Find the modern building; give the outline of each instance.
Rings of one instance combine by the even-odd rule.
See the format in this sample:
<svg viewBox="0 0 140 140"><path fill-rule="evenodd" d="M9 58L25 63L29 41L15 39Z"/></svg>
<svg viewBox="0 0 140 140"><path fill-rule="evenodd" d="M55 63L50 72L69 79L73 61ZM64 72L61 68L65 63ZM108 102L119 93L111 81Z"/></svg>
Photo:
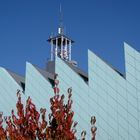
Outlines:
<svg viewBox="0 0 140 140"><path fill-rule="evenodd" d="M79 69L77 65L77 62L72 60L71 55L72 44L75 42L65 35L64 36L63 28L61 25L58 30L58 36L52 36L47 40L50 44L51 48L51 58L47 65L47 69L44 70L28 62L26 64L26 74L24 78L20 76L3 68L0 68L0 112L3 112L5 116L10 114L11 109L15 108L15 104L17 99L16 94L17 89L21 89L22 93L23 103L29 95L38 108L42 107L46 107L48 110L50 105L49 100L53 95L53 91L52 87L53 85L54 73L57 73L60 83L59 85L61 93L66 95L68 87L72 87L73 91L73 109L75 113L74 120L78 122L77 130L77 134L79 137L83 129L87 131L86 139L88 140L91 139L90 128L90 120L91 116L95 115L97 121L96 125L98 129L96 139L99 140L140 140L140 53L135 50L127 44L124 42L125 63L125 74L122 74L102 60L102 59L88 49L88 74Z"/></svg>

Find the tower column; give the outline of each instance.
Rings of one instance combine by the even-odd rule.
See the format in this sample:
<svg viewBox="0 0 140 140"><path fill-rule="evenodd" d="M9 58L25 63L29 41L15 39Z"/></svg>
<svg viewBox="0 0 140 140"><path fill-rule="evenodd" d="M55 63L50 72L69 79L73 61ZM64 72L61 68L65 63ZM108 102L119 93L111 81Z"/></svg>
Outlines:
<svg viewBox="0 0 140 140"><path fill-rule="evenodd" d="M63 36L61 36L61 58L63 58Z"/></svg>
<svg viewBox="0 0 140 140"><path fill-rule="evenodd" d="M71 47L72 45L71 40L69 40L69 61L71 61Z"/></svg>
<svg viewBox="0 0 140 140"><path fill-rule="evenodd" d="M64 54L65 60L68 60L68 50L67 45L68 47L67 42L67 37L65 40L65 45L64 52L65 50Z"/></svg>
<svg viewBox="0 0 140 140"><path fill-rule="evenodd" d="M55 51L55 59L57 57L58 51L58 38L56 38L56 42Z"/></svg>
<svg viewBox="0 0 140 140"><path fill-rule="evenodd" d="M51 61L53 61L53 40L51 40Z"/></svg>

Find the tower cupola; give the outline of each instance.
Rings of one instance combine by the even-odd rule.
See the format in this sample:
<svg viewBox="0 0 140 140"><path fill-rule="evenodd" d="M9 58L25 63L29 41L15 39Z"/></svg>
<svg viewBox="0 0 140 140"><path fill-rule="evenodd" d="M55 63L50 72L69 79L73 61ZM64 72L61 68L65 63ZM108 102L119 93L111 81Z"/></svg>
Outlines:
<svg viewBox="0 0 140 140"><path fill-rule="evenodd" d="M71 54L72 50L71 52L72 45L74 42L74 41L65 35L64 32L63 23L62 16L61 5L60 8L60 22L59 20L60 24L59 22L58 32L56 36L49 36L51 37L47 40L50 44L51 48L51 56L50 60L53 61L54 61L56 57L58 57L64 60L65 61L66 61L73 64L73 65L77 65L77 62L76 61L72 61L71 56Z"/></svg>
<svg viewBox="0 0 140 140"><path fill-rule="evenodd" d="M74 43L74 41L62 34L58 34L57 36L51 37L48 39L49 44L50 42L51 48L51 61L55 60L56 56L66 61L71 61L71 51L72 43Z"/></svg>

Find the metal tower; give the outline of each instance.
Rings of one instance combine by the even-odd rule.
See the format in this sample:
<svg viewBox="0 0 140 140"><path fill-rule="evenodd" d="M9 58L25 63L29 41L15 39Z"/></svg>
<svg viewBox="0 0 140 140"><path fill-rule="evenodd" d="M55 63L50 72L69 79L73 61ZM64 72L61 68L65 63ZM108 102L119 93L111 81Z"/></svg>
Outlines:
<svg viewBox="0 0 140 140"><path fill-rule="evenodd" d="M64 34L63 21L61 8L61 4L60 7L60 18L58 30L58 34L55 36L50 36L50 37L47 41L50 43L51 47L51 61L54 61L56 57L56 56L74 65L77 65L77 62L76 61L72 61L71 58L71 51L72 43L74 43L74 41L69 38Z"/></svg>

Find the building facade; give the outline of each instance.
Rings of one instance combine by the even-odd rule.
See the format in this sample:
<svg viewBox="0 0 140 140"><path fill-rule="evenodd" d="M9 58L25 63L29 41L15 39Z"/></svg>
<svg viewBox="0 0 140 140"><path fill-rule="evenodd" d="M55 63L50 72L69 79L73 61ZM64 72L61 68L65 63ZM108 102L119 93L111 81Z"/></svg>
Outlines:
<svg viewBox="0 0 140 140"><path fill-rule="evenodd" d="M125 63L125 68L126 70L125 75L122 74L102 60L102 59L88 49L88 74L87 74L77 67L77 63L71 59L71 47L74 42L63 34L62 26L59 29L58 35L54 37L50 37L48 40L51 45L51 59L48 63L47 69L45 70L39 68L28 62L26 64L26 73L25 78L18 75L3 68L0 68L0 112L3 112L5 116L10 114L11 109L15 109L15 104L17 99L16 94L17 89L20 89L22 91L23 103L29 95L38 108L43 107L47 108L49 113L50 102L49 104L50 99L53 95L53 85L54 73L58 73L58 78L60 82L59 86L60 88L60 93L67 95L67 89L72 86L73 92L73 109L75 113L74 120L78 121L77 132L79 138L82 130L86 130L87 132L86 138L87 140L91 139L90 128L90 120L91 116L96 116L96 121L97 131L96 140L140 140L140 53L135 50L127 44L124 42Z"/></svg>

